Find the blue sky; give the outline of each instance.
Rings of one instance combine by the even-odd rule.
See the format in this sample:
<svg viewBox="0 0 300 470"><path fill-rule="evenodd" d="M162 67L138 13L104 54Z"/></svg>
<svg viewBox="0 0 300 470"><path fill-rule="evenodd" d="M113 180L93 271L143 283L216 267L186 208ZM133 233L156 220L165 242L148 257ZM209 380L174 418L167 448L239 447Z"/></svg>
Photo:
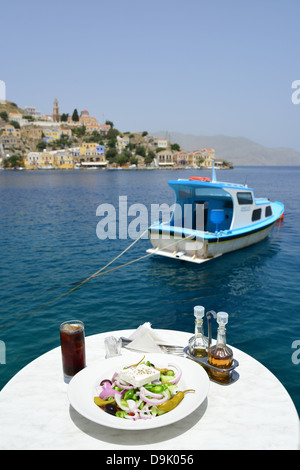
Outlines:
<svg viewBox="0 0 300 470"><path fill-rule="evenodd" d="M75 107L80 111L86 109L101 122L111 119L120 131L173 131L196 135L214 135L243 136L269 147L290 147L300 151L300 106L292 103L292 81L300 80L299 37L300 0L184 0L137 1L65 0L46 2L42 0L17 0L13 2L0 1L1 39L0 78L6 82L6 97L20 106L33 105L44 114L52 114L53 98L58 98L61 112L72 113Z"/></svg>

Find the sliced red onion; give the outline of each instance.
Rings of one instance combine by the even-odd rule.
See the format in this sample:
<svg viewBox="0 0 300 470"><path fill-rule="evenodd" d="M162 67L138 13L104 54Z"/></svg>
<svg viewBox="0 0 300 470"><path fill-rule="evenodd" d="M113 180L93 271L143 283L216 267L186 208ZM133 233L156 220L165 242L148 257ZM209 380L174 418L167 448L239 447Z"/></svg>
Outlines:
<svg viewBox="0 0 300 470"><path fill-rule="evenodd" d="M158 405L163 403L168 400L169 396L168 396L167 392L164 391L163 394L163 398L159 399L149 398L145 395L149 393L148 392L146 389L141 388L140 398L147 403L151 404L152 405Z"/></svg>
<svg viewBox="0 0 300 470"><path fill-rule="evenodd" d="M105 381L102 386L99 392L99 397L103 399L110 396L114 396L117 391L118 390L113 389L111 383L107 381ZM121 392L124 393L124 391Z"/></svg>
<svg viewBox="0 0 300 470"><path fill-rule="evenodd" d="M125 418L128 419L134 420L134 421L139 419L139 414L136 410L134 414L135 415L131 415L129 414L125 415Z"/></svg>
<svg viewBox="0 0 300 470"><path fill-rule="evenodd" d="M111 396L115 397L116 393L121 393L122 395L125 391L120 392L114 389L110 388L107 388L103 390L102 391L99 395L100 398L105 399L107 397Z"/></svg>
<svg viewBox="0 0 300 470"><path fill-rule="evenodd" d="M115 372L112 377L112 382L114 382L116 378L117 378L119 374L116 372Z"/></svg>
<svg viewBox="0 0 300 470"><path fill-rule="evenodd" d="M175 378L169 381L169 383L175 384L176 383L179 381L182 375L182 371L179 367L178 365L172 364L168 364L168 367L172 367L175 368Z"/></svg>
<svg viewBox="0 0 300 470"><path fill-rule="evenodd" d="M127 390L135 388L135 387L122 380L118 378L115 379L115 384L119 387L125 389L123 390Z"/></svg>
<svg viewBox="0 0 300 470"><path fill-rule="evenodd" d="M129 408L130 412L134 412L138 408L138 404L135 400L129 399L127 401Z"/></svg>
<svg viewBox="0 0 300 470"><path fill-rule="evenodd" d="M151 415L145 412L141 411L140 410L139 417L142 419L151 419L152 417Z"/></svg>
<svg viewBox="0 0 300 470"><path fill-rule="evenodd" d="M163 393L157 393L151 392L143 387L141 389L141 393L150 397L159 399L163 398Z"/></svg>

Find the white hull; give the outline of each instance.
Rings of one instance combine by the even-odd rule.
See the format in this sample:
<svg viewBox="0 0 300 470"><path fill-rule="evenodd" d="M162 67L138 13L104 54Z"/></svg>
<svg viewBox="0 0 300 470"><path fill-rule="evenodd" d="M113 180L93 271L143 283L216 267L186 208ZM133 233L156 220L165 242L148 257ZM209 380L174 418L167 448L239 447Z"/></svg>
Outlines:
<svg viewBox="0 0 300 470"><path fill-rule="evenodd" d="M156 233L150 233L150 240L153 247L154 248L146 250L150 253L175 259L197 263L199 264L227 253L242 249L257 243L267 238L272 227L271 225L254 233L237 237L227 240L222 240L222 235L214 241L209 242L208 239L197 237L197 242L190 239L173 236L159 235Z"/></svg>

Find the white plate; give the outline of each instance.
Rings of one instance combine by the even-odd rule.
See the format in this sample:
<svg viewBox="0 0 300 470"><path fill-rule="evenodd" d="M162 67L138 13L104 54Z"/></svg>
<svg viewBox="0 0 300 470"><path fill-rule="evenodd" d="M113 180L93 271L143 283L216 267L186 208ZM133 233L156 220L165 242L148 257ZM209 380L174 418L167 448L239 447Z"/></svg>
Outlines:
<svg viewBox="0 0 300 470"><path fill-rule="evenodd" d="M135 430L139 430L155 428L165 426L183 419L197 409L205 399L207 395L209 387L209 379L207 374L203 368L198 364L186 358L177 356L153 353L145 353L145 361L148 360L157 367L162 368L170 364L178 365L182 370L182 376L178 385L178 390L194 389L196 391L185 394L184 398L175 409L163 415L144 420L140 419L136 421L117 417L109 414L105 412L94 403L94 396L96 396L96 388L103 379L111 379L114 373L119 371L124 367L135 363L141 361L141 353L136 353L126 357L120 356L100 361L97 363L87 367L74 376L70 382L68 388L68 396L70 403L75 410L86 418L98 424L118 429Z"/></svg>

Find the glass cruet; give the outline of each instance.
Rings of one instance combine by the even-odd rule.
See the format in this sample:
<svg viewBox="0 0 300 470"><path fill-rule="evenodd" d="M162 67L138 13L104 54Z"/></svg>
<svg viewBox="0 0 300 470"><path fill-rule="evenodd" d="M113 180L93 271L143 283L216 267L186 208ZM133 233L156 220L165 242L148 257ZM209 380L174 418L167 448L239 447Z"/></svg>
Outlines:
<svg viewBox="0 0 300 470"><path fill-rule="evenodd" d="M203 320L205 309L203 306L194 306L195 326L195 335L190 338L189 343L189 352L192 356L197 357L203 357L207 356L208 344L208 340L204 335L203 324Z"/></svg>
<svg viewBox="0 0 300 470"><path fill-rule="evenodd" d="M228 322L228 313L224 312L217 312L217 321L219 325L218 329L217 336L216 344L208 348L208 363L215 367L222 369L226 369L232 367L233 357L233 353L230 347L226 343L226 330L225 326ZM217 380L224 381L228 380L230 375L229 372L219 371L211 368L210 372L213 378Z"/></svg>

